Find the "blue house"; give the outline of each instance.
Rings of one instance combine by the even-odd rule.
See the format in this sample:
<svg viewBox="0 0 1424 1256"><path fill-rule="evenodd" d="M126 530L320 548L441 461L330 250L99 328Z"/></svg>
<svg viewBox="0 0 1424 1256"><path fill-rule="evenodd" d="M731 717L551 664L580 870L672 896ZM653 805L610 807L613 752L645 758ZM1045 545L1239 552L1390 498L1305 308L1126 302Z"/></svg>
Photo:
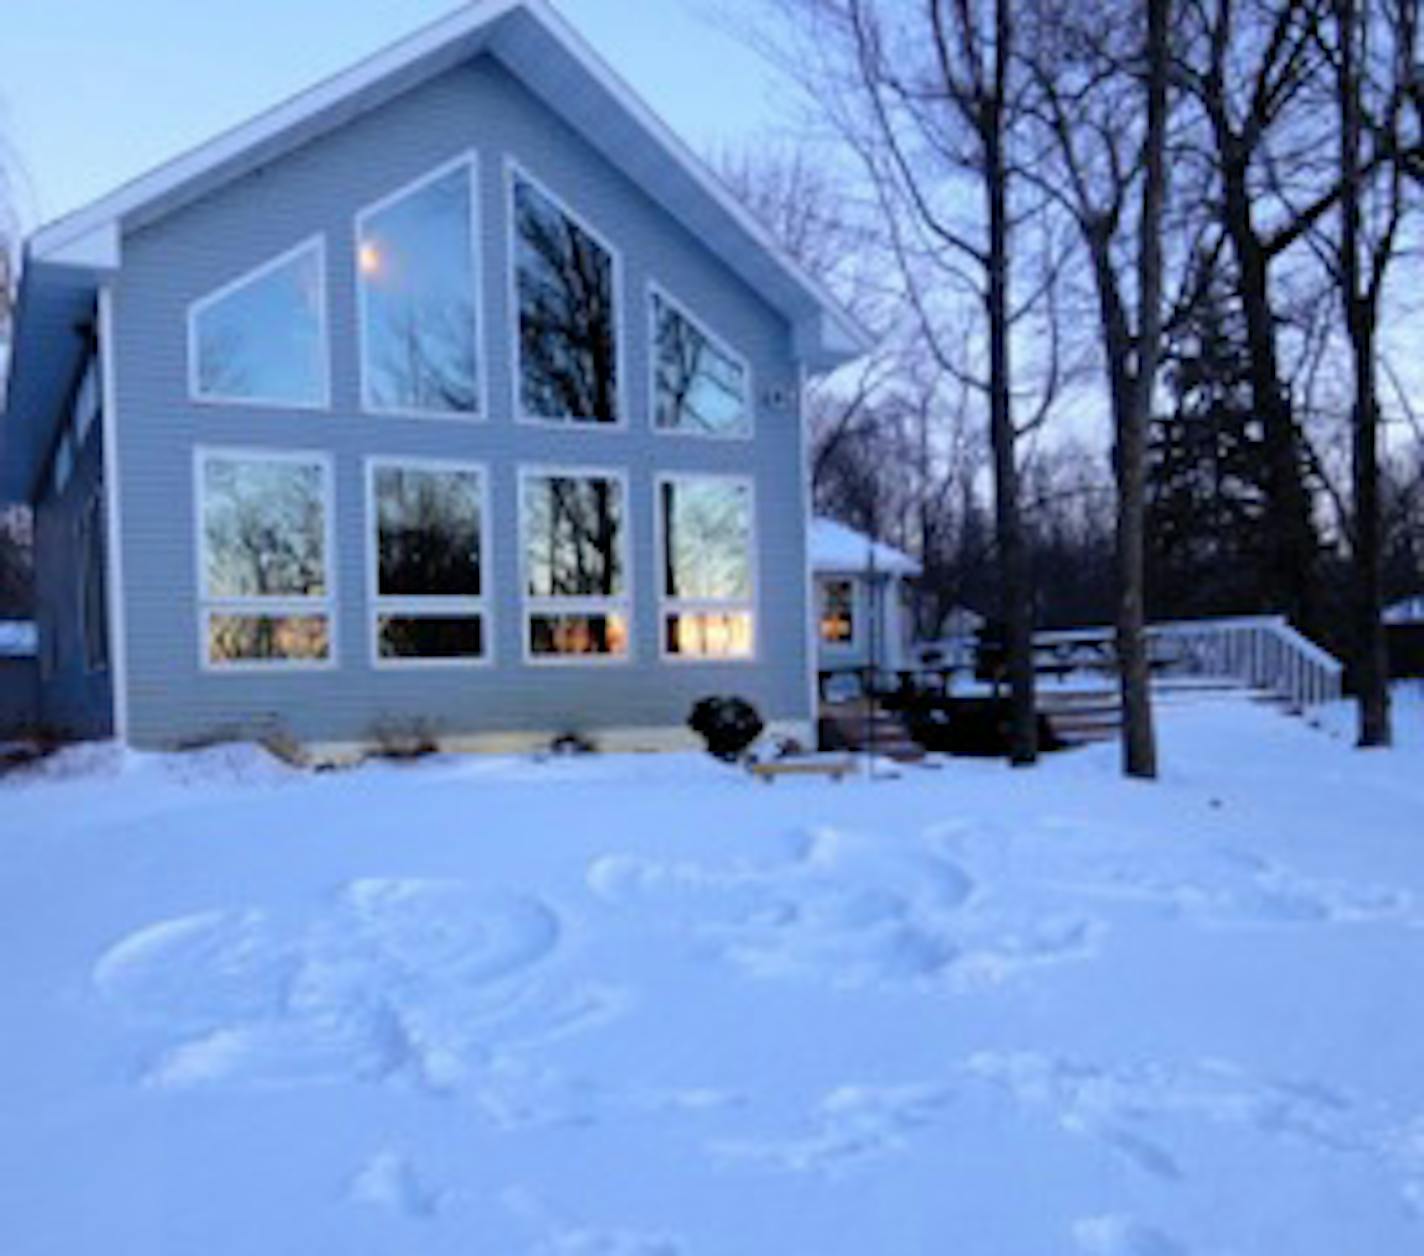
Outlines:
<svg viewBox="0 0 1424 1256"><path fill-rule="evenodd" d="M518 749L573 731L607 748L676 746L691 704L710 693L737 693L755 702L771 726L803 737L813 722L818 624L810 576L802 382L863 352L863 333L543 0L484 0L453 15L38 232L26 245L7 405L0 426L0 498L35 509L40 719L51 728L153 748L280 733L326 755L360 747L391 729L421 729L454 748Z"/></svg>

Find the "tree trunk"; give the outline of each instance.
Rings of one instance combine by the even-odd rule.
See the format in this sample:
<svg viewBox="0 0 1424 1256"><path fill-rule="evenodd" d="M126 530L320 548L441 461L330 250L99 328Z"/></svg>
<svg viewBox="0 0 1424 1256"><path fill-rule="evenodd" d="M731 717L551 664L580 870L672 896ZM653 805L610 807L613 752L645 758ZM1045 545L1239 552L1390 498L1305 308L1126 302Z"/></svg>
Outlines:
<svg viewBox="0 0 1424 1256"><path fill-rule="evenodd" d="M1128 777L1155 779L1158 771L1146 632L1145 561L1147 434L1160 357L1163 254L1160 232L1166 185L1165 160L1170 0L1148 0L1148 116L1138 270L1139 315L1134 375L1123 399L1127 408L1119 410L1116 456L1118 483L1117 552L1119 591L1117 640L1123 719L1123 768Z"/></svg>
<svg viewBox="0 0 1424 1256"><path fill-rule="evenodd" d="M1013 766L1031 766L1037 762L1038 747L1033 640L1032 583L1023 528L1010 371L1009 243L1008 169L1004 145L1003 122L1012 31L1010 7L1014 0L995 0L996 50L995 92L984 123L985 179L989 225L987 312L990 329L990 413L996 501L996 529L1000 560L1002 607L1011 708L1010 761Z"/></svg>
<svg viewBox="0 0 1424 1256"><path fill-rule="evenodd" d="M1342 118L1341 141L1341 284L1352 354L1355 391L1352 438L1352 471L1354 502L1354 597L1355 677L1359 701L1359 747L1384 748L1392 743L1386 636L1382 620L1382 540L1375 357L1375 337L1378 309L1375 291L1362 291L1361 258L1362 214L1359 181L1361 156L1361 85L1358 57L1361 28L1356 0L1335 0L1340 46L1338 78Z"/></svg>

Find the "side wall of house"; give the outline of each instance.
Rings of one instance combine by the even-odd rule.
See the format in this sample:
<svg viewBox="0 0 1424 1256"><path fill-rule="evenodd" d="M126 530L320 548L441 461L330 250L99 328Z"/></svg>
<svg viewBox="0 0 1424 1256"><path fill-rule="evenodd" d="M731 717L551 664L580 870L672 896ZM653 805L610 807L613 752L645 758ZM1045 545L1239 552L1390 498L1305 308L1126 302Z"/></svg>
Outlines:
<svg viewBox="0 0 1424 1256"><path fill-rule="evenodd" d="M13 657L0 654L0 738L23 736L35 731L38 724L38 680L36 659L29 657Z"/></svg>
<svg viewBox="0 0 1424 1256"><path fill-rule="evenodd" d="M695 239L492 59L485 58L452 72L128 238L114 296L115 360L130 740L151 747L281 728L308 742L360 741L379 725L421 720L448 736L681 729L693 701L708 694L737 693L754 701L768 720L806 726L810 711L802 429L795 403L765 404L765 397L795 398L799 374L789 325ZM216 674L201 665L195 538L194 449L199 446L323 452L335 474L335 667L322 671ZM482 421L373 416L360 409L354 215L415 179L472 150L479 160L481 348L490 411ZM492 509L492 666L395 669L373 667L364 463L373 456L468 460L488 467ZM626 430L531 426L515 422L506 159L513 159L614 245L622 259L619 316ZM628 662L530 667L524 661L517 482L520 465L605 468L628 475L633 645ZM194 404L187 398L186 313L190 303L319 233L325 238L333 404L318 412ZM661 658L654 487L660 472L730 473L754 480L757 503L759 657L751 663L664 662ZM655 281L750 362L757 413L754 441L720 440L654 433L651 423L648 286Z"/></svg>
<svg viewBox="0 0 1424 1256"><path fill-rule="evenodd" d="M91 668L86 654L82 602L84 563L81 540L81 520L102 488L102 425L96 422L74 455L72 470L61 487L50 464L34 509L34 574L35 618L38 630L39 721L46 731L68 738L84 740L110 736L113 731L112 688L108 666Z"/></svg>

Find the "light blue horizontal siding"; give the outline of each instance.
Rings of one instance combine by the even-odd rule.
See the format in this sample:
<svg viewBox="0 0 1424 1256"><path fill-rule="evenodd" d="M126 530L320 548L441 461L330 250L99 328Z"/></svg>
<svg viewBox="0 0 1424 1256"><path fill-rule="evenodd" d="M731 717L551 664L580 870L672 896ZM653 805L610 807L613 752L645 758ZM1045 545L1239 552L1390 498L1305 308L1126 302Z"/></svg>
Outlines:
<svg viewBox="0 0 1424 1256"><path fill-rule="evenodd" d="M721 442L653 434L650 421L647 282L656 278L750 361L758 394L798 395L789 326L711 254L493 61L487 58L441 78L129 238L114 299L131 739L139 745L167 745L280 725L304 740L359 740L381 721L428 720L446 734L681 725L697 697L728 692L746 695L772 720L810 718L801 429L794 402L779 410L759 406L755 442ZM335 463L339 666L328 673L215 675L200 669L194 548L193 449L200 445L326 450ZM360 413L352 220L358 210L470 148L480 156L484 366L491 412L483 422L367 416ZM491 468L495 666L486 669L378 670L371 668L364 459L402 455L480 461ZM629 431L533 428L513 422L505 157L517 160L606 236L623 255L620 317ZM523 664L516 477L520 463L582 464L623 469L630 478L636 659L622 666L530 667ZM186 311L188 303L318 232L327 235L333 402L330 413L199 406L186 401ZM660 662L653 492L658 472L701 470L752 476L758 494L761 658L754 664L692 665Z"/></svg>

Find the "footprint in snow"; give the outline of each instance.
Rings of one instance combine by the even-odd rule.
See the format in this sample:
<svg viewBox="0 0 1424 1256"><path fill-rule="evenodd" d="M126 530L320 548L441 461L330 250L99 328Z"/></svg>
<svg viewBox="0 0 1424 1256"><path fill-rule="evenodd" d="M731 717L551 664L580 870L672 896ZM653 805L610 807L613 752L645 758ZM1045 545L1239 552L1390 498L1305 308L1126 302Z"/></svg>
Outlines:
<svg viewBox="0 0 1424 1256"><path fill-rule="evenodd" d="M759 978L815 980L843 988L919 982L961 991L997 984L1045 966L1094 954L1101 927L1089 917L1034 909L1008 913L987 903L975 876L943 848L911 849L876 836L824 829L811 831L777 857L716 862L666 861L640 856L607 855L591 864L586 881L595 895L622 909L656 909L724 960Z"/></svg>
<svg viewBox="0 0 1424 1256"><path fill-rule="evenodd" d="M529 1051L617 1016L626 1002L618 991L604 988L560 988L540 971L561 942L561 920L551 906L534 897L485 893L459 882L369 879L350 884L328 908L302 920L283 920L259 910L207 913L154 924L118 942L93 967L94 986L105 1002L140 1025L165 1031L169 1044L143 1077L147 1084L171 1089L228 1082L264 1087L401 1079L434 1093L476 1092L487 1109L554 1117L561 1086L522 1060Z"/></svg>
<svg viewBox="0 0 1424 1256"><path fill-rule="evenodd" d="M713 1155L725 1163L747 1165L782 1173L802 1174L815 1173L834 1175L868 1161L905 1149L912 1135L941 1119L954 1100L951 1088L931 1085L899 1086L843 1086L826 1094L817 1104L803 1132L788 1136L721 1140L710 1147Z"/></svg>
<svg viewBox="0 0 1424 1256"><path fill-rule="evenodd" d="M443 1194L426 1183L409 1160L394 1151L384 1151L373 1157L351 1181L347 1194L351 1202L408 1218L422 1220L432 1218L441 1206Z"/></svg>
<svg viewBox="0 0 1424 1256"><path fill-rule="evenodd" d="M504 1192L504 1205L538 1236L529 1249L530 1256L684 1256L685 1248L678 1239L666 1235L645 1233L625 1228L603 1228L576 1223L559 1214L529 1188L517 1187Z"/></svg>
<svg viewBox="0 0 1424 1256"><path fill-rule="evenodd" d="M1143 1224L1129 1217L1117 1216L1082 1219L1073 1226L1073 1236L1080 1251L1086 1256L1189 1256L1188 1250L1157 1229Z"/></svg>

